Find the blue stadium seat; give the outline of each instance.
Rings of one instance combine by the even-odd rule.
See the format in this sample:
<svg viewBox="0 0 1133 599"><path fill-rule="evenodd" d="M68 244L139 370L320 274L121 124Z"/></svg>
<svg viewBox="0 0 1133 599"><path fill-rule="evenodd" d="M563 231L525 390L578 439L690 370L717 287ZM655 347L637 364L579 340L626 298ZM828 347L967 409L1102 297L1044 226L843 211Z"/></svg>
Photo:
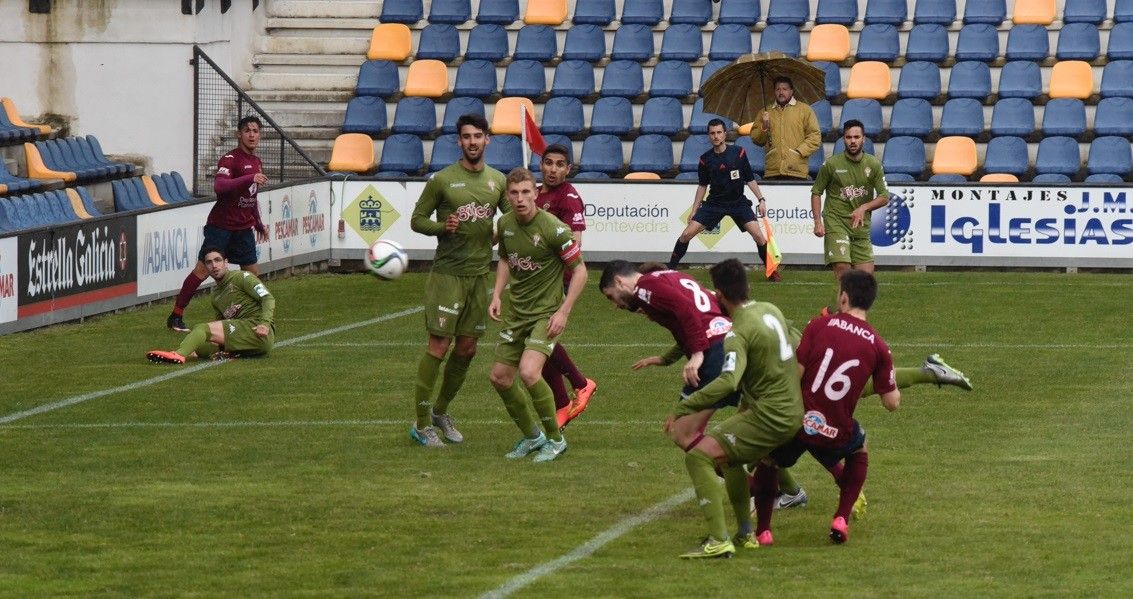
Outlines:
<svg viewBox="0 0 1133 599"><path fill-rule="evenodd" d="M654 55L654 47L652 31L650 26L642 24L627 24L618 28L615 33L611 55L611 60L631 60L641 62L649 60Z"/></svg>
<svg viewBox="0 0 1133 599"><path fill-rule="evenodd" d="M905 98L897 101L894 105L891 113L889 126L890 134L894 136L912 136L922 138L929 136L935 128L933 122L932 108L928 101L920 98Z"/></svg>
<svg viewBox="0 0 1133 599"><path fill-rule="evenodd" d="M709 60L723 60L732 61L744 54L752 53L752 38L750 30L742 25L732 24L725 24L717 27L712 34L708 56ZM762 35L763 40L768 34L769 28ZM786 25L777 27L791 27Z"/></svg>
<svg viewBox="0 0 1133 599"><path fill-rule="evenodd" d="M777 24L766 27L760 36L758 51L763 52L779 51L790 56L797 57L801 55L801 42L798 28L791 25ZM748 46L750 49L750 33L745 29L745 34L748 34Z"/></svg>
<svg viewBox="0 0 1133 599"><path fill-rule="evenodd" d="M1061 185L1070 184L1072 181L1070 176L1060 173L1043 173L1035 176L1032 180L1033 183L1038 183L1052 185Z"/></svg>
<svg viewBox="0 0 1133 599"><path fill-rule="evenodd" d="M1020 60L1039 61L1045 60L1050 55L1049 38L1046 28L1040 25L1016 25L1009 30L1005 53L1006 61L1013 61Z"/></svg>
<svg viewBox="0 0 1133 599"><path fill-rule="evenodd" d="M680 157L679 168L680 172L689 172L696 173L698 169L700 156L705 152L711 149L711 144L707 137L702 135L691 136L684 141Z"/></svg>
<svg viewBox="0 0 1133 599"><path fill-rule="evenodd" d="M167 174L158 174L150 177L157 188L160 196L165 203L176 203L190 199L180 195L180 190L172 185L173 181L172 177Z"/></svg>
<svg viewBox="0 0 1133 599"><path fill-rule="evenodd" d="M509 25L516 21L519 17L519 4L518 0L480 0L476 21L481 24L492 24Z"/></svg>
<svg viewBox="0 0 1133 599"><path fill-rule="evenodd" d="M1036 173L1041 174L1061 174L1071 177L1076 175L1081 165L1081 158L1077 141L1070 137L1057 136L1044 138L1039 144L1036 162Z"/></svg>
<svg viewBox="0 0 1133 599"><path fill-rule="evenodd" d="M942 62L948 58L949 50L948 33L944 26L939 24L919 24L914 26L908 37L908 41L905 56L908 61L928 61L936 63Z"/></svg>
<svg viewBox="0 0 1133 599"><path fill-rule="evenodd" d="M593 181L608 180L611 178L609 174L603 172L587 171L582 171L574 176L574 180L579 181L586 181L588 180Z"/></svg>
<svg viewBox="0 0 1133 599"><path fill-rule="evenodd" d="M374 179L383 180L403 179L412 176L408 173L399 171L379 171L374 175Z"/></svg>
<svg viewBox="0 0 1133 599"><path fill-rule="evenodd" d="M1076 60L1093 61L1100 53L1100 36L1096 26L1088 23L1071 23L1063 26L1059 33L1056 54L1057 60ZM1113 38L1113 32L1116 32L1116 27L1111 34L1111 46Z"/></svg>
<svg viewBox="0 0 1133 599"><path fill-rule="evenodd" d="M999 40L997 28L992 25L984 23L976 23L963 26L959 34L954 55L957 61L972 61L991 62L996 60L999 55Z"/></svg>
<svg viewBox="0 0 1133 599"><path fill-rule="evenodd" d="M885 178L887 185L891 186L896 183L908 183L915 182L917 179L910 175L899 173L886 173Z"/></svg>
<svg viewBox="0 0 1133 599"><path fill-rule="evenodd" d="M398 2L384 2L382 8L379 20L384 23L403 23L409 25L414 24L421 20L424 14L422 0L406 0Z"/></svg>
<svg viewBox="0 0 1133 599"><path fill-rule="evenodd" d="M572 26L567 32L562 55L562 60L579 60L594 63L606 56L606 46L605 35L602 29L597 25L585 24Z"/></svg>
<svg viewBox="0 0 1133 599"><path fill-rule="evenodd" d="M651 97L684 97L692 94L692 73L690 65L686 62L673 60L659 62L654 68L651 81L650 92Z"/></svg>
<svg viewBox="0 0 1133 599"><path fill-rule="evenodd" d="M397 65L391 61L381 60L368 60L361 65L355 90L355 94L361 96L373 96L386 98L398 92L401 88Z"/></svg>
<svg viewBox="0 0 1133 599"><path fill-rule="evenodd" d="M1124 179L1119 175L1104 173L1106 174L1098 174L1088 175L1084 181L1085 183L1094 184L1117 184L1124 183Z"/></svg>
<svg viewBox="0 0 1133 599"><path fill-rule="evenodd" d="M628 134L634 125L632 106L628 99L621 97L602 97L594 104L590 120L590 134L610 134L620 136Z"/></svg>
<svg viewBox="0 0 1133 599"><path fill-rule="evenodd" d="M731 64L731 62L726 60L719 60L717 61L709 61L702 69L698 89L698 93L702 94L701 90L703 89L704 85L715 72Z"/></svg>
<svg viewBox="0 0 1133 599"><path fill-rule="evenodd" d="M767 14L765 20L767 24L786 24L800 27L809 20L809 2L806 0L769 0L769 4Z"/></svg>
<svg viewBox="0 0 1133 599"><path fill-rule="evenodd" d="M915 5L913 20L915 24L937 24L945 26L951 25L956 20L956 7L955 0L918 0Z"/></svg>
<svg viewBox="0 0 1133 599"><path fill-rule="evenodd" d="M1019 137L1006 136L992 138L987 145L983 168L990 173L1004 173L1022 176L1028 171L1029 165L1027 142Z"/></svg>
<svg viewBox="0 0 1133 599"><path fill-rule="evenodd" d="M1006 98L998 101L993 109L990 131L992 136L1010 136L1029 137L1035 130L1035 120L1033 106L1029 101L1021 98Z"/></svg>
<svg viewBox="0 0 1133 599"><path fill-rule="evenodd" d="M965 183L969 181L964 175L954 174L934 174L929 178L929 182L948 185Z"/></svg>
<svg viewBox="0 0 1133 599"><path fill-rule="evenodd" d="M712 5L710 0L672 0L670 11L669 21L670 25L677 24L691 24L699 27L705 25L710 19L712 15Z"/></svg>
<svg viewBox="0 0 1133 599"><path fill-rule="evenodd" d="M134 185L135 181L131 180L114 180L112 186L113 200L116 212L124 212L152 207L152 203L140 193L139 189ZM24 203L23 208L30 217L30 221L38 225L44 225L49 224L49 217L40 210L38 206L34 206L29 203ZM33 200L26 195L24 201Z"/></svg>
<svg viewBox="0 0 1133 599"><path fill-rule="evenodd" d="M434 59L446 62L453 60L460 52L460 45L459 36L455 27L449 24L430 24L421 30L415 59Z"/></svg>
<svg viewBox="0 0 1133 599"><path fill-rule="evenodd" d="M1105 20L1107 11L1106 0L1066 0L1063 15L1063 23L1089 23L1097 25Z"/></svg>
<svg viewBox="0 0 1133 599"><path fill-rule="evenodd" d="M573 145L568 137L561 135L553 134L555 135L545 135L544 138L547 146L558 145L565 147L568 153L568 162L574 165ZM539 166L542 156L538 154L532 153L527 167L536 174L537 178L541 178Z"/></svg>
<svg viewBox="0 0 1133 599"><path fill-rule="evenodd" d="M672 97L653 97L648 100L643 107L640 126L641 134L657 134L672 136L684 129L683 114L680 101Z"/></svg>
<svg viewBox="0 0 1133 599"><path fill-rule="evenodd" d="M882 116L881 105L877 100L869 99L851 99L844 103L840 117L838 130L840 135L842 126L847 120L856 119L863 123L867 137L877 136L882 130Z"/></svg>
<svg viewBox="0 0 1133 599"><path fill-rule="evenodd" d="M940 132L942 136L960 135L974 138L983 134L984 126L983 108L979 101L969 98L956 98L948 100L944 106L941 119Z"/></svg>
<svg viewBox="0 0 1133 599"><path fill-rule="evenodd" d="M77 187L76 191L79 195L82 202L87 213L94 217L103 215L95 206L94 200L86 187ZM186 201L193 199L192 193L188 190L184 180L178 171L172 171L169 175L172 179L171 187L176 187L180 196Z"/></svg>
<svg viewBox="0 0 1133 599"><path fill-rule="evenodd" d="M395 134L387 138L382 145L378 171L400 171L406 173L417 173L421 171L424 165L424 157L423 146L420 136L407 134Z"/></svg>
<svg viewBox="0 0 1133 599"><path fill-rule="evenodd" d="M761 12L760 0L721 0L719 16L717 20L719 24L736 24L748 27L755 25L760 20Z"/></svg>
<svg viewBox="0 0 1133 599"><path fill-rule="evenodd" d="M841 76L840 67L834 63L823 61L817 61L810 63L814 66L822 69L825 73L825 94L827 98L834 98L840 95L842 91Z"/></svg>
<svg viewBox="0 0 1133 599"><path fill-rule="evenodd" d="M584 127L584 117L581 99L574 97L553 97L544 105L541 131L546 134L559 134L573 136L581 133Z"/></svg>
<svg viewBox="0 0 1133 599"><path fill-rule="evenodd" d="M762 178L765 170L765 151L763 147L755 144L750 137L744 136L736 139L736 145L743 149L747 157L748 161L757 180Z"/></svg>
<svg viewBox="0 0 1133 599"><path fill-rule="evenodd" d="M127 164L111 162L105 155L97 138L92 135L88 135L84 137L78 137L77 140L85 155L90 158L94 163L112 165L118 170L118 174L127 175L132 175L135 170L134 166Z"/></svg>
<svg viewBox="0 0 1133 599"><path fill-rule="evenodd" d="M1097 106L1093 130L1098 136L1116 136L1129 137L1133 136L1133 99L1122 97L1111 97L1102 99Z"/></svg>
<svg viewBox="0 0 1133 599"><path fill-rule="evenodd" d="M1120 60L1128 60L1133 59L1133 22L1119 23L1110 30L1107 52L1107 57L1109 61Z"/></svg>
<svg viewBox="0 0 1133 599"><path fill-rule="evenodd" d="M719 118L724 121L726 130L732 129L734 125L731 120L725 117L704 111L703 106L704 99L697 99L693 107L688 127L690 134L697 135L702 135L707 133L707 122L714 118Z"/></svg>
<svg viewBox="0 0 1133 599"><path fill-rule="evenodd" d="M920 138L902 136L890 138L886 144L882 163L884 171L887 177L893 174L905 174L914 177L918 177L925 171L925 150L924 143Z"/></svg>
<svg viewBox="0 0 1133 599"><path fill-rule="evenodd" d="M893 62L900 53L898 30L894 25L886 24L871 24L865 26L859 34L857 51L856 56L858 60L873 60L885 62Z"/></svg>
<svg viewBox="0 0 1133 599"><path fill-rule="evenodd" d="M428 21L432 23L463 24L471 18L471 0L431 0Z"/></svg>
<svg viewBox="0 0 1133 599"><path fill-rule="evenodd" d="M9 172L4 165L0 162L0 184L6 185L8 189L8 194L18 194L38 188L41 184L37 181L15 176ZM0 113L4 112L0 109Z"/></svg>
<svg viewBox="0 0 1133 599"><path fill-rule="evenodd" d="M1133 0L1115 0L1113 19L1116 23L1133 22Z"/></svg>
<svg viewBox="0 0 1133 599"><path fill-rule="evenodd" d="M663 4L662 0L634 0L631 2L623 2L622 11L620 21L623 26L629 24L643 24L651 27L656 25L663 19Z"/></svg>
<svg viewBox="0 0 1133 599"><path fill-rule="evenodd" d="M583 144L579 167L579 171L590 171L611 174L622 169L624 158L622 151L621 141L616 137L611 135L591 135L586 138Z"/></svg>
<svg viewBox="0 0 1133 599"><path fill-rule="evenodd" d="M603 72L601 88L601 96L637 97L644 92L644 77L641 64L633 61L613 61L606 66Z"/></svg>
<svg viewBox="0 0 1133 599"><path fill-rule="evenodd" d="M998 92L999 98L1023 98L1031 101L1042 94L1042 79L1039 64L1029 61L1012 61L1005 64L1000 73Z"/></svg>
<svg viewBox="0 0 1133 599"><path fill-rule="evenodd" d="M404 97L397 103L393 123L390 129L392 133L399 134L430 135L437 127L435 105L433 99L421 97Z"/></svg>
<svg viewBox="0 0 1133 599"><path fill-rule="evenodd" d="M84 155L78 143L77 138L59 138L54 141L57 149L64 156L64 164L71 166L68 170L86 173L90 177L106 177L124 174L124 169L120 169L115 165L108 163L101 163L88 154Z"/></svg>
<svg viewBox="0 0 1133 599"><path fill-rule="evenodd" d="M484 60L466 60L459 66L453 88L453 94L461 96L483 98L495 94L498 90L497 73L495 67L491 62Z"/></svg>
<svg viewBox="0 0 1133 599"><path fill-rule="evenodd" d="M509 64L506 70L502 92L505 97L517 96L530 98L534 99L544 94L546 90L545 72L542 63L531 60L515 60Z"/></svg>
<svg viewBox="0 0 1133 599"><path fill-rule="evenodd" d="M542 62L550 61L558 55L557 43L554 30L550 27L542 25L526 25L518 32L515 50L512 55L514 60L532 60Z"/></svg>
<svg viewBox="0 0 1133 599"><path fill-rule="evenodd" d="M679 181L699 181L699 176L698 172L680 172L672 179Z"/></svg>
<svg viewBox="0 0 1133 599"><path fill-rule="evenodd" d="M845 143L843 138L839 137L835 142L833 147L832 154L836 155L845 152ZM863 145L863 152L876 155L874 143L870 138L865 138Z"/></svg>
<svg viewBox="0 0 1133 599"><path fill-rule="evenodd" d="M1109 136L1095 138L1090 146L1086 171L1090 174L1114 174L1123 178L1128 177L1133 169L1133 155L1129 141L1123 137Z"/></svg>
<svg viewBox="0 0 1133 599"><path fill-rule="evenodd" d="M10 122L6 114L6 110L0 109L0 142L7 143L15 143L29 141L34 141L39 135L38 129L17 126Z"/></svg>
<svg viewBox="0 0 1133 599"><path fill-rule="evenodd" d="M1103 70L1100 93L1103 98L1114 97L1133 97L1133 60L1109 61Z"/></svg>
<svg viewBox="0 0 1133 599"><path fill-rule="evenodd" d="M443 169L457 161L461 158L462 154L456 134L444 134L437 137L433 142L431 155L428 167L428 172L436 172Z"/></svg>
<svg viewBox="0 0 1133 599"><path fill-rule="evenodd" d="M964 24L977 23L985 23L999 26L1006 18L1006 0L965 0L965 4L963 20Z"/></svg>
<svg viewBox="0 0 1133 599"><path fill-rule="evenodd" d="M666 136L651 134L638 137L633 143L629 165L629 171L634 172L653 172L659 174L664 174L673 169L673 162L672 141Z"/></svg>
<svg viewBox="0 0 1133 599"><path fill-rule="evenodd" d="M831 103L827 100L820 100L810 106L815 113L819 126L822 135L825 136L833 130L833 120Z"/></svg>
<svg viewBox="0 0 1133 599"><path fill-rule="evenodd" d="M507 34L506 30L499 24L481 24L476 26L470 31L464 56L466 60L485 60L493 62L497 62L508 56L509 52Z"/></svg>
<svg viewBox="0 0 1133 599"><path fill-rule="evenodd" d="M520 137L512 135L493 135L490 142L486 147L484 155L485 162L491 167L506 173L515 168L523 166L523 151Z"/></svg>
<svg viewBox="0 0 1133 599"><path fill-rule="evenodd" d="M941 95L941 78L939 66L934 63L923 61L908 62L900 71L900 76L897 94L899 98L921 98L931 100Z"/></svg>
<svg viewBox="0 0 1133 599"><path fill-rule="evenodd" d="M584 24L589 24L603 26L609 25L615 19L615 0L577 0L574 14L572 21L575 25Z"/></svg>
<svg viewBox="0 0 1133 599"><path fill-rule="evenodd" d="M483 101L479 98L469 97L455 97L446 102L441 128L441 133L446 134L452 134L457 133L456 126L456 122L463 114L476 114L481 116L485 116L485 109Z"/></svg>
<svg viewBox="0 0 1133 599"><path fill-rule="evenodd" d="M951 69L948 86L948 94L950 98L964 97L973 98L983 101L991 94L991 78L989 66L985 63L973 61L957 62Z"/></svg>
<svg viewBox="0 0 1133 599"><path fill-rule="evenodd" d="M864 18L865 24L888 24L896 26L900 26L907 19L907 9L906 0L868 0Z"/></svg>
<svg viewBox="0 0 1133 599"><path fill-rule="evenodd" d="M387 128L386 102L380 98L369 96L358 96L351 99L347 106L342 130L346 133L363 133L373 136L381 135Z"/></svg>
<svg viewBox="0 0 1133 599"><path fill-rule="evenodd" d="M673 60L682 61L695 61L703 55L702 33L699 27L689 24L677 24L668 26L663 36L659 58L663 61Z"/></svg>
<svg viewBox="0 0 1133 599"><path fill-rule="evenodd" d="M1086 117L1084 104L1081 100L1064 98L1050 100L1045 106L1042 122L1042 132L1044 136L1068 136L1078 138L1086 132Z"/></svg>
<svg viewBox="0 0 1133 599"><path fill-rule="evenodd" d="M595 92L594 70L592 65L588 62L577 60L567 60L560 63L555 70L555 75L551 90L551 96L566 96L580 98L591 96Z"/></svg>
<svg viewBox="0 0 1133 599"><path fill-rule="evenodd" d="M815 16L815 24L841 24L849 27L855 24L858 18L858 5L857 0L818 0L818 3Z"/></svg>

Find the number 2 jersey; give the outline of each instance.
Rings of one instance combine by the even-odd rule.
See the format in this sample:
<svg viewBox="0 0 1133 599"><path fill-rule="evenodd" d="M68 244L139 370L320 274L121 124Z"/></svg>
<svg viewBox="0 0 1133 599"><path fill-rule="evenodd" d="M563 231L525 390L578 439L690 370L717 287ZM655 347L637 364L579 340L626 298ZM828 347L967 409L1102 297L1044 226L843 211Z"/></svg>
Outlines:
<svg viewBox="0 0 1133 599"><path fill-rule="evenodd" d="M811 445L834 449L844 446L850 439L853 432L853 414L865 384L873 377L875 391L880 395L896 389L895 373L889 347L876 331L865 321L848 313L817 317L806 326L798 348L798 361L803 366L802 389L805 410L803 427L797 437Z"/></svg>
<svg viewBox="0 0 1133 599"><path fill-rule="evenodd" d="M722 339L732 328L731 320L724 316L714 294L708 292L692 277L677 271L665 270L644 274L640 277L634 290L635 303L630 307L641 311L649 318L668 329L687 357L693 353L706 350L712 343Z"/></svg>

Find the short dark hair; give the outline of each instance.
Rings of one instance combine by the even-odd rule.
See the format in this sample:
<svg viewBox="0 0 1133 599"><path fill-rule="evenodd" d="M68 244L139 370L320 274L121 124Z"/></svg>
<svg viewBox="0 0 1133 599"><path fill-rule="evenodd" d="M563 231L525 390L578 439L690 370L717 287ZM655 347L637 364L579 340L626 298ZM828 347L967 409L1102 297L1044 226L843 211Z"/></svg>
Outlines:
<svg viewBox="0 0 1133 599"><path fill-rule="evenodd" d="M776 76L773 80L773 87L776 86L780 83L786 83L793 91L793 82L789 77L780 75L781 76Z"/></svg>
<svg viewBox="0 0 1133 599"><path fill-rule="evenodd" d="M604 290L613 286L615 277L620 276L630 276L637 272L633 264L624 260L613 260L607 264L603 270L599 283L599 290Z"/></svg>
<svg viewBox="0 0 1133 599"><path fill-rule="evenodd" d="M862 129L863 136L865 135L865 131L864 124L859 120L855 119L851 119L846 121L843 125L842 129L844 134L850 129L854 127L858 127Z"/></svg>
<svg viewBox="0 0 1133 599"><path fill-rule="evenodd" d="M476 113L469 113L460 116L456 122L456 128L458 136L465 125L470 125L478 129L486 134L489 133L489 126L488 122L484 116Z"/></svg>
<svg viewBox="0 0 1133 599"><path fill-rule="evenodd" d="M843 273L840 282L840 290L848 295L850 307L869 311L877 296L877 281L873 274L862 270L850 269Z"/></svg>
<svg viewBox="0 0 1133 599"><path fill-rule="evenodd" d="M247 125L252 123L256 124L259 129L263 130L263 125L261 121L257 116L253 115L249 115L240 119L238 122L237 130L242 132Z"/></svg>
<svg viewBox="0 0 1133 599"><path fill-rule="evenodd" d="M551 154L558 154L562 155L568 164L572 163L570 152L563 144L551 144L546 147L542 155L543 158Z"/></svg>
<svg viewBox="0 0 1133 599"><path fill-rule="evenodd" d="M731 258L713 265L709 270L715 288L725 299L734 304L738 304L748 300L749 296L749 285L745 266L737 259Z"/></svg>
<svg viewBox="0 0 1133 599"><path fill-rule="evenodd" d="M215 252L221 255L221 257L227 260L227 256L225 251L219 247L215 246L206 246L201 249L198 257L199 261L203 262L207 254Z"/></svg>
<svg viewBox="0 0 1133 599"><path fill-rule="evenodd" d="M719 126L723 128L727 131L727 127L725 123L722 119L718 118L714 118L707 122L707 129L710 129L714 126Z"/></svg>

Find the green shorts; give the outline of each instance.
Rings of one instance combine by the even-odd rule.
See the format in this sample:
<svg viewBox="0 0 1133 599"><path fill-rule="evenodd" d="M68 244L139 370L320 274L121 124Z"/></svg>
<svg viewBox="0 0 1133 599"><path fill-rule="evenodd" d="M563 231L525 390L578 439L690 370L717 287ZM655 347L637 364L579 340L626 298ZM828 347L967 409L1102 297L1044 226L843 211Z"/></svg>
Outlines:
<svg viewBox="0 0 1133 599"><path fill-rule="evenodd" d="M506 321L504 327L499 333L500 339L497 343L495 351L495 362L515 366L519 365L521 356L525 350L532 350L550 357L556 342L548 339L547 333L550 316L526 321L513 325L510 320Z"/></svg>
<svg viewBox="0 0 1133 599"><path fill-rule="evenodd" d="M442 273L430 272L425 288L424 311L427 331L433 335L449 338L460 336L478 338L483 335L486 329L488 299L488 275L459 276Z"/></svg>
<svg viewBox="0 0 1133 599"><path fill-rule="evenodd" d="M243 319L221 320L225 338L224 347L225 351L251 355L269 353L274 343L274 327L269 327L269 335L263 338L259 337L253 330L256 325L251 320Z"/></svg>
<svg viewBox="0 0 1133 599"><path fill-rule="evenodd" d="M801 428L801 424L788 427L779 426L757 419L750 409L735 414L712 428L706 435L716 440L723 449L731 465L739 465L756 463L769 455L771 451L791 440Z"/></svg>
<svg viewBox="0 0 1133 599"><path fill-rule="evenodd" d="M870 232L870 226L868 222L855 229L849 228L849 218L844 218L824 215L823 222L825 228L824 245L825 264L843 263L860 264L873 262L873 249Z"/></svg>

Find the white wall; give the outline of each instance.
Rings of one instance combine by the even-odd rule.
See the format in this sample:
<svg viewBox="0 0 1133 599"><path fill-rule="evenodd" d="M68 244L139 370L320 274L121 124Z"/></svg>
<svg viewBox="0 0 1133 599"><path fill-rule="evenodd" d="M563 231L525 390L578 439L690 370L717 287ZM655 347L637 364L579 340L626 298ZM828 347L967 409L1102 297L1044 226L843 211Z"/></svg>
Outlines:
<svg viewBox="0 0 1133 599"><path fill-rule="evenodd" d="M192 47L195 42L240 84L245 85L251 62L254 33L262 29L264 6L252 13L251 2L236 1L226 15L220 15L219 1L209 0L199 16L180 15L180 3L173 0L54 0L51 14L28 14L26 1L5 0L0 3L0 63L5 73L0 95L12 97L22 115L32 117L46 113L60 114L71 120L71 135L96 135L107 154L139 154L150 158L152 172L179 171L188 178L192 175L193 103Z"/></svg>

